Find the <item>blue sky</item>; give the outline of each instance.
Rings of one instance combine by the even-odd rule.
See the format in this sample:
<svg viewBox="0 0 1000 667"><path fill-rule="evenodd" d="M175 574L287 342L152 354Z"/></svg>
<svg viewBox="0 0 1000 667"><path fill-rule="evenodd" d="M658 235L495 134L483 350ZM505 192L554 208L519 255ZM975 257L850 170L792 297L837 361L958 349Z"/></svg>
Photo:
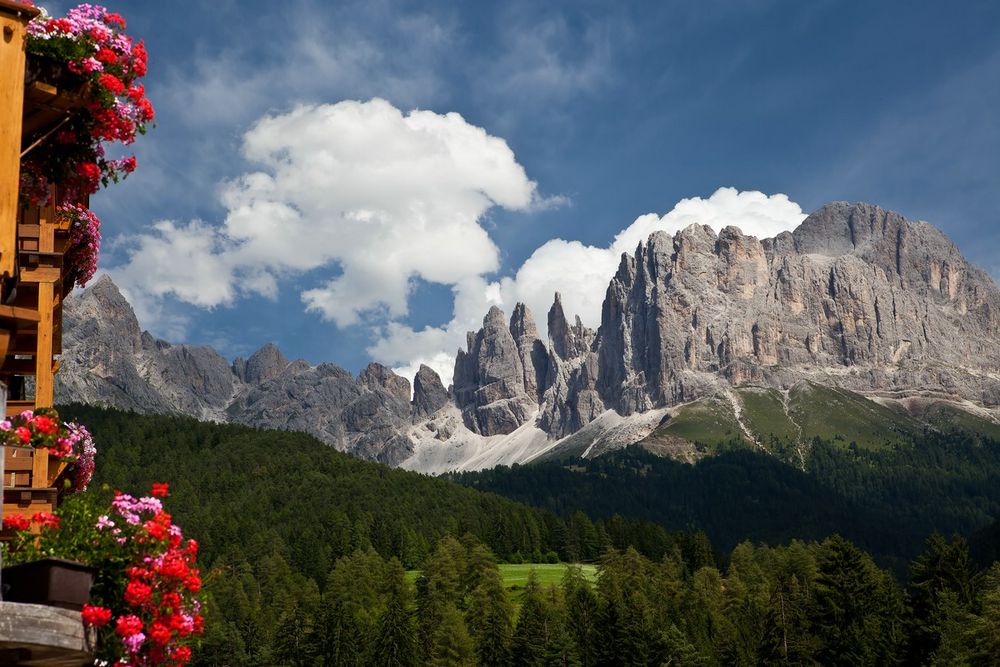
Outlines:
<svg viewBox="0 0 1000 667"><path fill-rule="evenodd" d="M568 305L593 320L594 305L583 294L604 282L607 262L638 233L707 215L719 222L788 226L829 200L865 200L938 225L973 262L1000 276L1000 4L993 2L571 2L522 3L244 2L107 3L128 18L130 33L145 38L151 56L147 90L158 111L157 127L135 145L140 170L92 201L105 226L103 265L129 293L145 327L170 340L212 344L231 358L273 340L291 357L334 362L355 372L373 357L400 368L425 360L441 367L490 303L526 299L540 321L552 286L571 294ZM615 242L615 237L646 213L654 215Z"/></svg>

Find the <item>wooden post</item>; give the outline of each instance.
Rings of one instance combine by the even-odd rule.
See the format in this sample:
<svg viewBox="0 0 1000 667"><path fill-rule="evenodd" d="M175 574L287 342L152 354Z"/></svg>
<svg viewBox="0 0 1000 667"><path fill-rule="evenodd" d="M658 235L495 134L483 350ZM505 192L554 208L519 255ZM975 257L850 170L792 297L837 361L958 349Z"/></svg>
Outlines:
<svg viewBox="0 0 1000 667"><path fill-rule="evenodd" d="M37 327L35 362L36 366L35 408L52 407L54 399L53 339L54 329L55 283L50 281L38 283L38 307L39 321ZM42 207L40 212L38 245L40 253L50 253L54 252L55 234L55 198L54 193L48 204ZM32 488L47 488L50 482L49 457L49 450L45 448L36 448L33 457Z"/></svg>
<svg viewBox="0 0 1000 667"><path fill-rule="evenodd" d="M25 54L25 28L28 21L38 14L38 10L9 0L0 0L0 276L14 276L16 252L16 231L24 90Z"/></svg>

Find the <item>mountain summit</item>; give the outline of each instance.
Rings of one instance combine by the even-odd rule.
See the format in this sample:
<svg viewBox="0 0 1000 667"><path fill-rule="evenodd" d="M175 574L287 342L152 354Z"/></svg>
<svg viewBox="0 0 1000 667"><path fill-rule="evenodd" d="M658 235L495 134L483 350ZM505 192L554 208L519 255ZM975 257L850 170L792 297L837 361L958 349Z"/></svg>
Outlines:
<svg viewBox="0 0 1000 667"><path fill-rule="evenodd" d="M57 389L60 400L103 403L143 411L175 411L211 419L307 431L341 449L394 464L430 471L522 462L563 450L589 455L644 439L686 405L702 400L722 401L750 441L757 438L740 418L747 386L785 393L804 383L860 392L881 403L932 399L962 406L994 420L1000 400L1000 290L985 272L971 265L938 229L871 205L837 202L822 207L792 232L762 241L729 226L717 234L708 226L692 225L673 236L659 231L622 260L606 291L600 327L595 331L566 316L558 293L547 316L548 340L542 341L531 312L518 303L509 318L495 306L456 356L453 388L445 389L431 368L420 368L411 398L410 381L375 363L356 377L333 365L288 361L273 344L231 365L209 348L164 343L141 331L132 311L108 277L66 302L65 350Z"/></svg>

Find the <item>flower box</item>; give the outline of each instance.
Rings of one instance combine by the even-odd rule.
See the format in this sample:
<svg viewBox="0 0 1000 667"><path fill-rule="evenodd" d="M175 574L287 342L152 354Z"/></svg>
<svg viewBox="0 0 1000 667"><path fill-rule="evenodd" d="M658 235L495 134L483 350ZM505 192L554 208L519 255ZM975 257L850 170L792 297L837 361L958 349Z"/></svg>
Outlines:
<svg viewBox="0 0 1000 667"><path fill-rule="evenodd" d="M49 558L4 568L0 577L0 582L3 588L3 599L7 601L48 605L80 611L90 598L90 590L94 580L95 569L78 562L55 558Z"/></svg>

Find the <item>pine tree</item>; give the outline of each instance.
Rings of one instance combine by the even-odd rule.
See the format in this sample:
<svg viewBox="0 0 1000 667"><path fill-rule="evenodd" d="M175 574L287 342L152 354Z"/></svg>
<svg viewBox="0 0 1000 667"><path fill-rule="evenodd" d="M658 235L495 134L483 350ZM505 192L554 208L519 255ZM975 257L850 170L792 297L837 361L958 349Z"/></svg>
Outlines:
<svg viewBox="0 0 1000 667"><path fill-rule="evenodd" d="M405 572L400 562L394 558L385 569L387 605L379 619L372 662L376 667L410 667L417 664L416 643L413 614L411 609L412 595L405 579Z"/></svg>
<svg viewBox="0 0 1000 667"><path fill-rule="evenodd" d="M819 551L815 598L816 602L814 621L818 635L824 644L815 655L820 663L833 665L890 665L899 662L898 649L902 639L902 603L901 596L888 575L877 568L868 555L840 536L834 536L823 542Z"/></svg>
<svg viewBox="0 0 1000 667"><path fill-rule="evenodd" d="M541 589L536 572L531 570L522 599L522 605L512 643L512 665L525 666L543 665L551 632L551 621L546 601Z"/></svg>
<svg viewBox="0 0 1000 667"><path fill-rule="evenodd" d="M438 616L438 622L432 636L429 660L425 663L431 667L471 667L476 664L474 646L461 614L454 604L448 603L442 607Z"/></svg>
<svg viewBox="0 0 1000 667"><path fill-rule="evenodd" d="M585 667L592 667L597 664L598 652L598 622L600 610L597 596L589 582L584 578L581 569L576 566L569 566L564 574L562 585L566 608L566 620L567 630L574 641L581 664Z"/></svg>
<svg viewBox="0 0 1000 667"><path fill-rule="evenodd" d="M478 576L479 583L473 590L470 597L469 608L466 615L467 625L474 640L478 664L484 667L502 667L510 664L510 651L513 631L512 620L512 610L498 570L494 564L493 569L481 571Z"/></svg>
<svg viewBox="0 0 1000 667"><path fill-rule="evenodd" d="M909 637L907 659L912 664L924 664L936 650L941 641L941 624L953 615L955 605L968 610L975 596L975 573L970 558L968 544L956 534L949 543L939 533L934 533L927 541L927 548L911 565L907 595L911 611L908 630Z"/></svg>

